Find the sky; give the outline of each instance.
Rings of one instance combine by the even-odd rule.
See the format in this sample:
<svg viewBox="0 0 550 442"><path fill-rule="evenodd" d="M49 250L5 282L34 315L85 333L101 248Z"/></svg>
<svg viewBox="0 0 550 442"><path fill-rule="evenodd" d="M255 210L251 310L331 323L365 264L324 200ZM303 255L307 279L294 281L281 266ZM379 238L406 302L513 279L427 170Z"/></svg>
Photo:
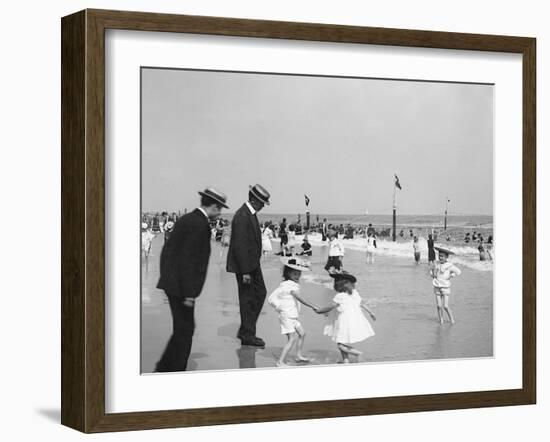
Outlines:
<svg viewBox="0 0 550 442"><path fill-rule="evenodd" d="M310 212L324 214L391 214L395 172L399 177L402 188L397 195L398 212L404 214L436 214L444 212L446 198L450 199L450 214L493 214L493 85L303 76L142 68L142 210L147 211L175 211L195 208L200 200L197 191L212 186L226 193L231 213L246 200L249 185L260 183L271 193L271 206L264 208L265 213L304 213L304 193L311 199Z"/></svg>

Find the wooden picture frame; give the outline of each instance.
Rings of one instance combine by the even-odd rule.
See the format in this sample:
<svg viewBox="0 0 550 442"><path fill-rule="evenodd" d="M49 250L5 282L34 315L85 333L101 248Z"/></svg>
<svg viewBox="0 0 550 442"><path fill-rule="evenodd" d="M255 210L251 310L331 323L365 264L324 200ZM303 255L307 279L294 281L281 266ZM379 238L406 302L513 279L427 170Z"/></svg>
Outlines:
<svg viewBox="0 0 550 442"><path fill-rule="evenodd" d="M532 38L302 23L99 10L85 10L62 18L62 311L62 424L84 432L97 432L333 417L529 404L536 401L536 94L536 41ZM182 410L154 411L110 414L105 412L105 180L105 29L152 31L347 43L501 52L522 54L523 68L523 386L519 389L373 398Z"/></svg>

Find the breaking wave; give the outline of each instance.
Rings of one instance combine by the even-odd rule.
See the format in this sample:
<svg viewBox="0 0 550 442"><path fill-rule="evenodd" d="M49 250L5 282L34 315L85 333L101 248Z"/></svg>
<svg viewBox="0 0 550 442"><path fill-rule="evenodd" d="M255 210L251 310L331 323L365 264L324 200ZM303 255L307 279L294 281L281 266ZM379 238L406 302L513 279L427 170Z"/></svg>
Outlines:
<svg viewBox="0 0 550 442"><path fill-rule="evenodd" d="M445 244L441 246L449 248L456 254L452 258L452 262L479 271L493 271L493 261L480 261L477 247L464 244L451 245ZM412 241L406 242L399 242L388 241L384 239L377 239L377 247L374 254L389 256L393 256L411 259L413 254ZM366 238L342 239L346 249L366 252L367 244ZM309 242L315 247L326 246L328 242L323 242L319 233L313 233L308 235ZM420 248L423 260L425 260L428 253L427 242L425 238L419 237ZM301 244L302 236L297 236L296 240L297 244ZM490 251L494 260L494 249Z"/></svg>

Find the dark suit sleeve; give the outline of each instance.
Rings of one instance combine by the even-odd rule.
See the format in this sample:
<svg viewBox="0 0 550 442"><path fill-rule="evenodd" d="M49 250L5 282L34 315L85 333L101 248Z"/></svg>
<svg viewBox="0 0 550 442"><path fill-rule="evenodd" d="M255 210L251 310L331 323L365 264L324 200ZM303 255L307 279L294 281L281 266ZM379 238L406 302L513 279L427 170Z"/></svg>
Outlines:
<svg viewBox="0 0 550 442"><path fill-rule="evenodd" d="M206 274L210 252L208 233L201 219L190 214L181 218L176 224L172 234L164 246L161 255L160 266L161 276L157 287L162 289L172 296L196 298L201 292Z"/></svg>
<svg viewBox="0 0 550 442"><path fill-rule="evenodd" d="M162 250L160 262L161 280L174 278L174 265L176 262L179 249L184 246L186 238L186 221L183 217L179 222L175 223L174 229L169 239L165 243ZM176 291L176 288L169 282L170 286L169 291ZM160 283L158 288L165 288Z"/></svg>
<svg viewBox="0 0 550 442"><path fill-rule="evenodd" d="M178 261L180 265L178 277L180 292L186 297L195 298L199 296L203 287L208 264L209 254L203 235L200 234L200 230L190 231L188 226L184 226L187 228L184 231L185 238Z"/></svg>
<svg viewBox="0 0 550 442"><path fill-rule="evenodd" d="M259 262L254 252L255 250L253 245L256 240L253 235L255 234L250 225L247 217L241 215L235 219L232 228L232 240L234 241L233 254L233 262L235 269L235 273L244 274L249 273L255 270L259 267Z"/></svg>

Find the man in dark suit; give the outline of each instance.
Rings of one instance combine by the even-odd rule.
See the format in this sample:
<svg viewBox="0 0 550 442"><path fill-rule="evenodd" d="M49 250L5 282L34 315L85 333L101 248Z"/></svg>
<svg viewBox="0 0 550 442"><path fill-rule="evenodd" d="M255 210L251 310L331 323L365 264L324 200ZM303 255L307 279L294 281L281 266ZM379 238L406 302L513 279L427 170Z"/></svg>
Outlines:
<svg viewBox="0 0 550 442"><path fill-rule="evenodd" d="M156 365L155 372L163 372L186 371L195 326L194 315L195 299L200 295L205 281L211 248L210 243L211 237L210 220L216 219L221 213L222 207L227 208L225 195L211 188L207 188L204 192L199 192L201 199L200 207L178 219L170 236L163 247L160 260L160 278L156 288L164 290L168 299L173 321L173 331L162 356Z"/></svg>
<svg viewBox="0 0 550 442"><path fill-rule="evenodd" d="M249 195L248 200L233 216L230 242L227 261L227 271L236 274L238 289L241 323L237 336L243 345L248 345L258 347L264 347L265 343L262 339L256 336L256 324L266 296L266 289L261 269L260 262L262 255L262 245L260 225L256 215L269 201L270 195L268 191L257 183L255 186L249 186Z"/></svg>

